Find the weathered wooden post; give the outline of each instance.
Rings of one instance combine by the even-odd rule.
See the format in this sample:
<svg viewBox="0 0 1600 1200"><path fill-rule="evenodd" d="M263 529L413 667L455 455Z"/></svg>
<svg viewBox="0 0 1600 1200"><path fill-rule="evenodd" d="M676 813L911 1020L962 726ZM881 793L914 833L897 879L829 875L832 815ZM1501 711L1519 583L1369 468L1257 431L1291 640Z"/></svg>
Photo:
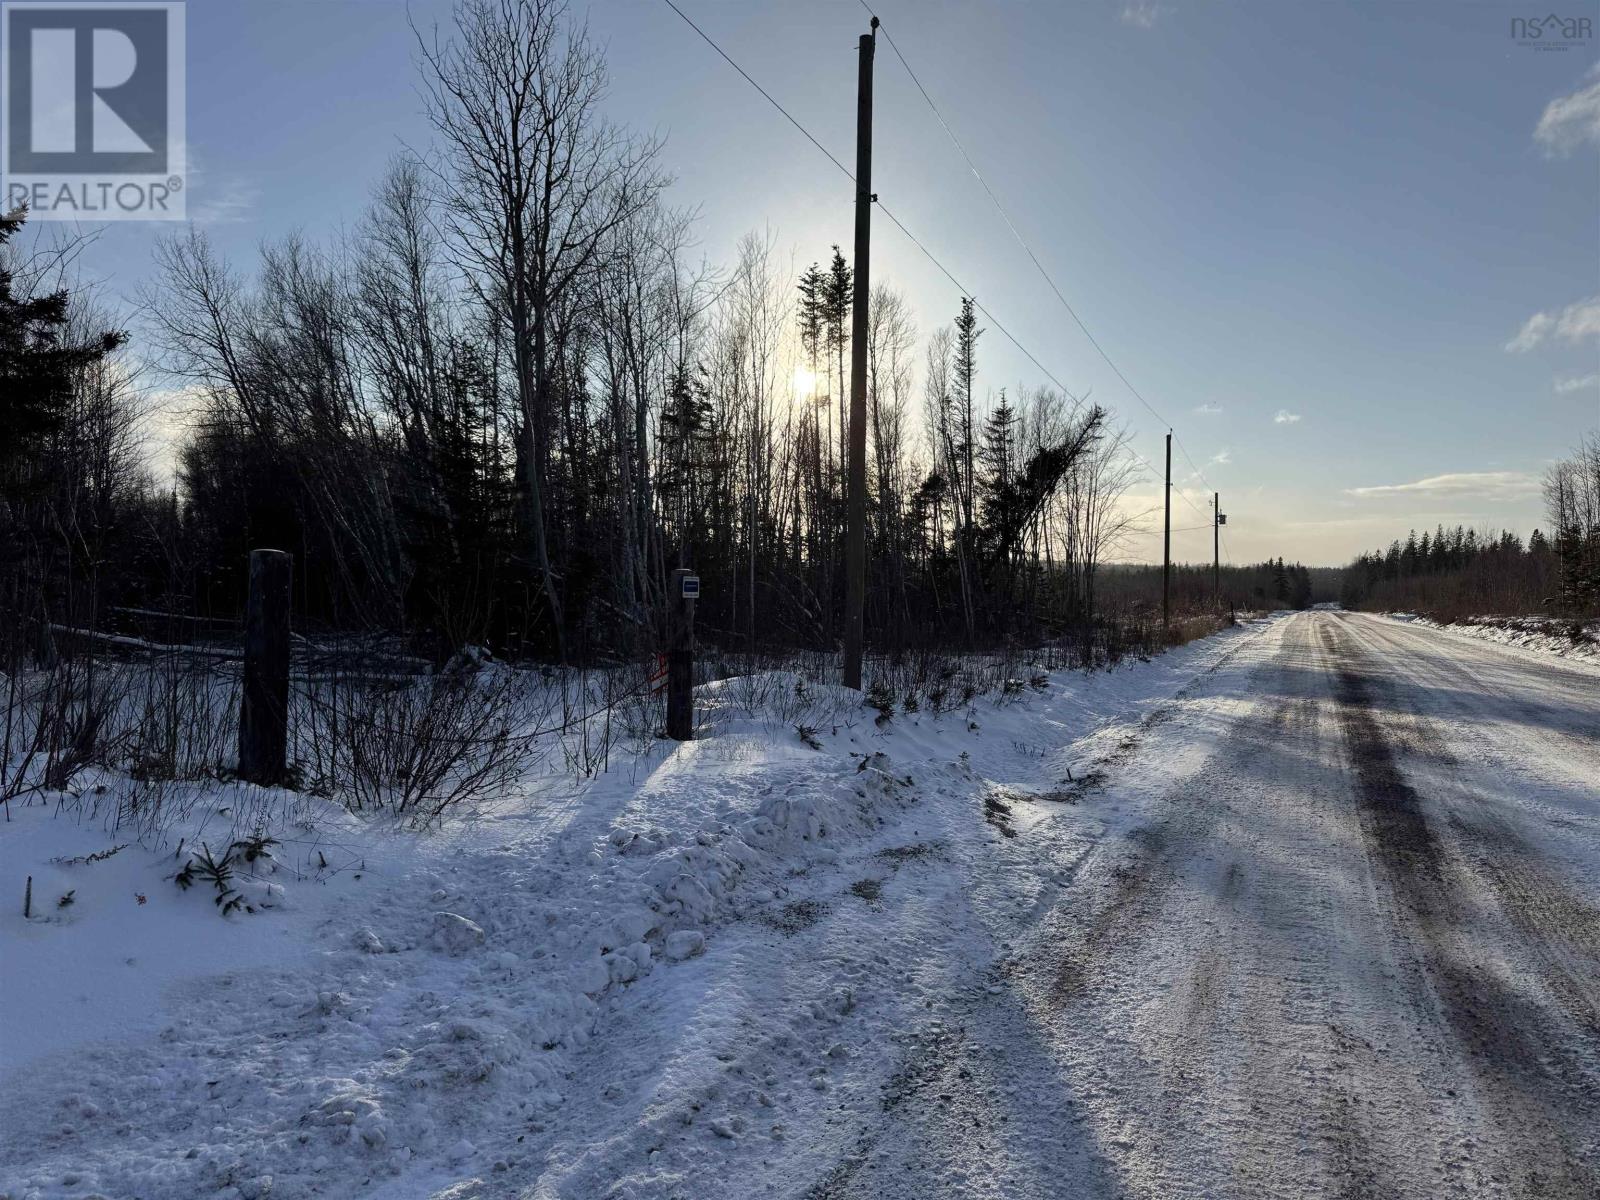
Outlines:
<svg viewBox="0 0 1600 1200"><path fill-rule="evenodd" d="M248 601L245 625L243 687L238 740L239 776L249 781L270 786L282 783L286 770L288 689L290 658L290 610L292 555L282 551L260 548L250 553Z"/></svg>
<svg viewBox="0 0 1600 1200"><path fill-rule="evenodd" d="M692 740L694 724L693 705L693 621L695 601L698 596L700 583L698 576L688 569L674 570L669 592L667 714L667 735L674 740Z"/></svg>

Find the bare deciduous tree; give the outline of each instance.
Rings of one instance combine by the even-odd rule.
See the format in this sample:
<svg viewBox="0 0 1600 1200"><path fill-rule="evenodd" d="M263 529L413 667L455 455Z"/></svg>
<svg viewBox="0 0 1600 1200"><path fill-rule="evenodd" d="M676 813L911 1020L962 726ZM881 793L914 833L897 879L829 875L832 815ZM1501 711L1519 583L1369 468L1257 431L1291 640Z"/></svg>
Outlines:
<svg viewBox="0 0 1600 1200"><path fill-rule="evenodd" d="M607 86L604 62L583 28L571 22L563 0L463 0L456 6L454 38L418 36L428 113L442 140L446 160L438 175L456 252L477 281L482 299L506 327L522 421L519 470L533 552L559 655L565 657L564 609L551 564L545 502L551 467L555 366L563 348L553 344L559 310L612 232L652 199L666 181L656 167L658 142L635 137L605 120L598 108Z"/></svg>

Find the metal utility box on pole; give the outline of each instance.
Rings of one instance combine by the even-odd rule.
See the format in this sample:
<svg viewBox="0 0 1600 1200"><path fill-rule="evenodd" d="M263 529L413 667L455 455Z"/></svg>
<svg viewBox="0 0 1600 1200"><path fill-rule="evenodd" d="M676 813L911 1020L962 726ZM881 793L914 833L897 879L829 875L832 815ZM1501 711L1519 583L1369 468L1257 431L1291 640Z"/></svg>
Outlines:
<svg viewBox="0 0 1600 1200"><path fill-rule="evenodd" d="M700 590L700 578L687 568L673 571L668 600L668 627L667 736L678 741L692 740L694 727L693 696L694 606Z"/></svg>
<svg viewBox="0 0 1600 1200"><path fill-rule="evenodd" d="M1166 437L1164 505L1163 573L1162 578L1162 612L1163 646L1169 641L1170 619L1170 595L1171 471L1172 434L1170 430Z"/></svg>
<svg viewBox="0 0 1600 1200"><path fill-rule="evenodd" d="M290 606L293 556L280 550L259 549L250 552L247 607L244 635L244 666L238 742L239 775L242 779L269 786L280 784L286 773L288 685L290 660Z"/></svg>
<svg viewBox="0 0 1600 1200"><path fill-rule="evenodd" d="M859 51L856 193L852 322L851 394L848 439L847 518L845 560L847 589L844 633L843 682L846 687L861 689L866 589L866 411L868 312L870 285L870 216L873 197L871 184L873 66L877 17L872 17L870 34L860 36Z"/></svg>

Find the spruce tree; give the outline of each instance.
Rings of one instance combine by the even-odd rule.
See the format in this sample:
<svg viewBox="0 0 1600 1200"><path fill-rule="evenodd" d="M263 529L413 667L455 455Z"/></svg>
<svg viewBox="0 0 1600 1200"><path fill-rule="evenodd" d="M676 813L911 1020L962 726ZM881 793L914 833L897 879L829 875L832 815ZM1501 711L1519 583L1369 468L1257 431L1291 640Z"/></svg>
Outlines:
<svg viewBox="0 0 1600 1200"><path fill-rule="evenodd" d="M814 262L801 277L798 286L801 296L798 316L800 339L803 350L809 355L811 372L815 375L824 322L824 278L818 265Z"/></svg>
<svg viewBox="0 0 1600 1200"><path fill-rule="evenodd" d="M1016 454L1016 415L1002 389L998 403L985 422L979 459L983 470L982 486L985 500L986 518L989 510L1003 504L1011 484Z"/></svg>
<svg viewBox="0 0 1600 1200"><path fill-rule="evenodd" d="M828 345L837 359L839 433L839 468L841 475L846 470L848 393L845 370L845 352L850 340L849 330L852 308L853 274L838 245L834 245L832 263L825 279L823 308Z"/></svg>
<svg viewBox="0 0 1600 1200"><path fill-rule="evenodd" d="M963 297L955 323L956 343L953 366L956 397L960 410L958 417L960 445L958 459L964 478L957 483L963 506L963 521L969 525L973 522L975 437L973 403L973 389L976 373L975 346L983 330L976 324L974 298Z"/></svg>
<svg viewBox="0 0 1600 1200"><path fill-rule="evenodd" d="M70 395L72 373L117 348L125 339L122 333L107 333L87 345L72 345L65 340L70 295L64 289L40 296L16 296L14 272L5 266L5 249L22 229L26 218L25 209L8 215L0 214L0 499L16 500L27 485L27 479L37 474L38 458L48 437L59 430Z"/></svg>

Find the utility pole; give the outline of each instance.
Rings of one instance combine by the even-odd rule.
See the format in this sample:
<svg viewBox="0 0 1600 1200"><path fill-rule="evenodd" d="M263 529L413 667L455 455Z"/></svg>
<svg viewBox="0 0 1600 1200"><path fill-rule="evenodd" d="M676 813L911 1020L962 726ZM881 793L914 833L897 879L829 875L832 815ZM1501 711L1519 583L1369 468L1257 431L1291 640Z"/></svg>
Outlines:
<svg viewBox="0 0 1600 1200"><path fill-rule="evenodd" d="M1165 479L1164 498L1164 532L1163 555L1162 596L1162 612L1163 646L1169 643L1170 615L1170 578L1171 462L1172 435L1169 429L1166 439Z"/></svg>
<svg viewBox="0 0 1600 1200"><path fill-rule="evenodd" d="M1214 559L1214 607L1220 612L1220 524L1223 519L1220 513L1219 494L1214 492L1213 507Z"/></svg>
<svg viewBox="0 0 1600 1200"><path fill-rule="evenodd" d="M846 554L847 591L844 638L843 682L846 687L861 689L866 583L866 402L871 203L876 199L871 190L872 115L873 66L878 18L871 17L871 32L859 38L858 107L852 333L851 393L848 456Z"/></svg>

